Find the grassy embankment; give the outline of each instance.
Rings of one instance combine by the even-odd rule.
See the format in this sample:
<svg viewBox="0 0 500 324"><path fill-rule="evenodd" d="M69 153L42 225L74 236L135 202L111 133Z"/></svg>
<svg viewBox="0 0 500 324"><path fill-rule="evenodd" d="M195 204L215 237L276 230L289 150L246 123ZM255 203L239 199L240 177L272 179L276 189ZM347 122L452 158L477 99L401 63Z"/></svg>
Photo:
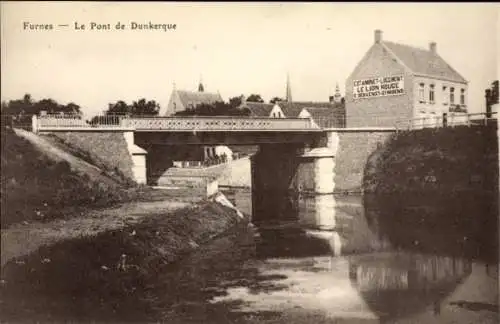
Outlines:
<svg viewBox="0 0 500 324"><path fill-rule="evenodd" d="M111 134L109 139L102 138L101 152L108 152L100 157L95 146L96 139L91 137L77 139L70 135L51 135L41 136L40 140L47 140L52 146L70 154L72 161L55 157L26 139L16 134L12 129L3 127L2 131L1 166L2 170L1 181L1 192L2 206L1 221L2 229L17 223L36 221L46 222L59 218L69 218L84 213L86 209L110 207L124 202L170 200L192 201L192 193L181 190L173 191L160 191L135 184L131 177L130 159L122 136L123 143L119 142L118 134ZM88 163L87 167L80 168L84 162ZM90 143L86 143L87 138Z"/></svg>
<svg viewBox="0 0 500 324"><path fill-rule="evenodd" d="M148 315L153 316L160 295L166 293L165 287L157 290L158 276L169 269L176 260L243 221L234 210L213 201L206 200L169 214L159 212L149 213L140 223L130 223L121 228L111 230L104 228L93 235L82 235L41 247L31 254L10 260L2 268L0 290L2 320L11 321L46 321L85 320L117 321L146 320ZM11 129L2 129L2 233L9 231L9 225L27 221L44 221L50 226L52 220L62 217L86 217L85 210L135 199L161 199L166 200L175 199L176 194L163 193L158 197L149 197L153 192L146 188L128 186L124 181L104 172L99 176L77 172L72 163L54 159L27 140L18 136ZM80 152L81 157L89 159L90 155ZM82 209L77 213L72 210L75 206ZM32 233L27 232L24 236L27 240Z"/></svg>
<svg viewBox="0 0 500 324"><path fill-rule="evenodd" d="M213 238L238 224L243 224L234 210L216 203L205 201L194 206L168 215L151 215L141 223L118 230L104 232L95 236L76 238L45 247L26 257L11 261L2 268L1 311L4 320L15 321L146 321L155 319L156 312L164 311L161 306L162 294L169 294L168 287L163 287L159 279L175 265L175 261Z"/></svg>
<svg viewBox="0 0 500 324"><path fill-rule="evenodd" d="M491 260L497 259L498 235L498 154L496 126L491 125L487 127L481 126L448 128L444 129L425 129L395 134L386 144L371 155L366 165L364 177L365 205L368 219L371 223L376 219L380 230L398 245L440 253L451 253Z"/></svg>
<svg viewBox="0 0 500 324"><path fill-rule="evenodd" d="M70 210L82 208L109 206L116 203L127 201L137 196L140 191L133 187L106 175L102 175L104 181L98 181L90 178L88 174L75 172L68 161L54 159L39 150L27 140L16 135L11 128L2 128L1 167L1 202L2 206L1 219L2 229L12 224L27 221L49 221L56 218L65 217L71 214Z"/></svg>

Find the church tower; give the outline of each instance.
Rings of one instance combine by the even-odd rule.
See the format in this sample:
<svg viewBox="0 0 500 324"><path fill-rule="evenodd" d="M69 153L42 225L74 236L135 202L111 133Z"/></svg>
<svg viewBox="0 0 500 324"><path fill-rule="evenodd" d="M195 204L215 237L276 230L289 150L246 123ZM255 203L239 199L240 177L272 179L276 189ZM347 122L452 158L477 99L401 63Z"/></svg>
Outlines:
<svg viewBox="0 0 500 324"><path fill-rule="evenodd" d="M204 87L202 82L202 78L200 75L200 79L198 88L198 92L204 92Z"/></svg>
<svg viewBox="0 0 500 324"><path fill-rule="evenodd" d="M289 74L287 74L286 91L286 102L292 102L292 96L290 83Z"/></svg>
<svg viewBox="0 0 500 324"><path fill-rule="evenodd" d="M336 103L340 103L342 99L342 94L341 96L340 89L338 83L337 81L336 86L334 97L334 102Z"/></svg>

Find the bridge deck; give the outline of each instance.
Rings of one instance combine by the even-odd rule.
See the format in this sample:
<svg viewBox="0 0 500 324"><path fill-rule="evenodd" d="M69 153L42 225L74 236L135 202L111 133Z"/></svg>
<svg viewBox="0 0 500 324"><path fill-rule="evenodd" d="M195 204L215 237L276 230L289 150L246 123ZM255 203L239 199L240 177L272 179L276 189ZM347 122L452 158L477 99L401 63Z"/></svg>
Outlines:
<svg viewBox="0 0 500 324"><path fill-rule="evenodd" d="M134 118L103 116L99 119L99 123L90 123L82 119L54 116L44 116L36 118L36 126L39 131L51 131L116 130L132 130L138 132L252 132L312 132L321 131L321 128L309 119L299 118L244 118L222 117L149 117Z"/></svg>

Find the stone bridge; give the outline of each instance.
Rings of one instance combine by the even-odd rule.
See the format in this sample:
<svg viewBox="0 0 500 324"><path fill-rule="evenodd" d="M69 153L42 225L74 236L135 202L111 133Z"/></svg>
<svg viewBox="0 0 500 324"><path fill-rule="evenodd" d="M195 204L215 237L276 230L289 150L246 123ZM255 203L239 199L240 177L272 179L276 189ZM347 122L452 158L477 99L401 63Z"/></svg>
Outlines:
<svg viewBox="0 0 500 324"><path fill-rule="evenodd" d="M123 132L134 164L134 173L137 181L144 183L152 175L165 173L172 165L173 157L180 150L188 150L197 145L259 145L259 150L251 159L251 184L254 200L253 205L257 214L259 209L266 209L268 213L270 206L274 206L273 198L285 195L290 191L320 194L330 194L340 190L355 191L360 189L364 166L369 154L391 134L395 132L396 128L320 128L311 119L233 118L228 117L182 118L120 118L106 121L105 116L101 120L101 124L93 125L81 120L59 117L34 117L33 130L40 132L77 132L82 133Z"/></svg>

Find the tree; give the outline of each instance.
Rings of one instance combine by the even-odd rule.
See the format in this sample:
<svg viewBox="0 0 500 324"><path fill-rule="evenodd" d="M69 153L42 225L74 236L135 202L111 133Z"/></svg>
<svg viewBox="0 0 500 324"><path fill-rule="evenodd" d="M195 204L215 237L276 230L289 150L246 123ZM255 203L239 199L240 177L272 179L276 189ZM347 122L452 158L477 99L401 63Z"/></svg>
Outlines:
<svg viewBox="0 0 500 324"><path fill-rule="evenodd" d="M121 100L120 100L115 103L112 103L108 104L108 109L105 113L105 115L123 115L130 114L131 112L131 108L128 104Z"/></svg>
<svg viewBox="0 0 500 324"><path fill-rule="evenodd" d="M258 94L252 94L245 100L248 102L258 102L263 103L264 101L260 95Z"/></svg>
<svg viewBox="0 0 500 324"><path fill-rule="evenodd" d="M50 114L57 114L59 113L77 115L80 119L80 106L74 103L70 103L66 105L59 104L58 102L50 98L43 99L39 101L34 101L30 94L25 94L22 99L12 100L2 103L2 115L10 116L13 126L23 126L31 124L31 117L34 115L39 115L43 110Z"/></svg>
<svg viewBox="0 0 500 324"><path fill-rule="evenodd" d="M240 95L242 96L233 97L229 99L229 105L235 108L239 107L242 103L242 97L244 96Z"/></svg>
<svg viewBox="0 0 500 324"><path fill-rule="evenodd" d="M155 100L145 101L147 100L143 98L141 99L133 102L131 109L133 115L158 115L159 110L160 108L159 104L154 101Z"/></svg>
<svg viewBox="0 0 500 324"><path fill-rule="evenodd" d="M231 104L223 102L216 102L212 104L203 103L198 105L193 109L177 112L174 116L248 116L248 112L244 111L232 106Z"/></svg>
<svg viewBox="0 0 500 324"><path fill-rule="evenodd" d="M80 106L72 102L69 102L65 107L65 112L68 113L79 113L81 108Z"/></svg>
<svg viewBox="0 0 500 324"><path fill-rule="evenodd" d="M64 112L64 106L57 103L55 100L49 98L47 99L43 99L39 101L34 104L34 109L36 112L45 111L49 114L54 114L60 112Z"/></svg>
<svg viewBox="0 0 500 324"><path fill-rule="evenodd" d="M285 100L279 97L273 97L270 101L271 104L274 104L281 101L285 101Z"/></svg>
<svg viewBox="0 0 500 324"><path fill-rule="evenodd" d="M115 103L110 103L108 106L108 110L104 113L107 115L157 115L159 111L160 107L156 101L152 100L146 101L146 98L142 98L137 101L135 101L130 105L122 100L120 100Z"/></svg>

